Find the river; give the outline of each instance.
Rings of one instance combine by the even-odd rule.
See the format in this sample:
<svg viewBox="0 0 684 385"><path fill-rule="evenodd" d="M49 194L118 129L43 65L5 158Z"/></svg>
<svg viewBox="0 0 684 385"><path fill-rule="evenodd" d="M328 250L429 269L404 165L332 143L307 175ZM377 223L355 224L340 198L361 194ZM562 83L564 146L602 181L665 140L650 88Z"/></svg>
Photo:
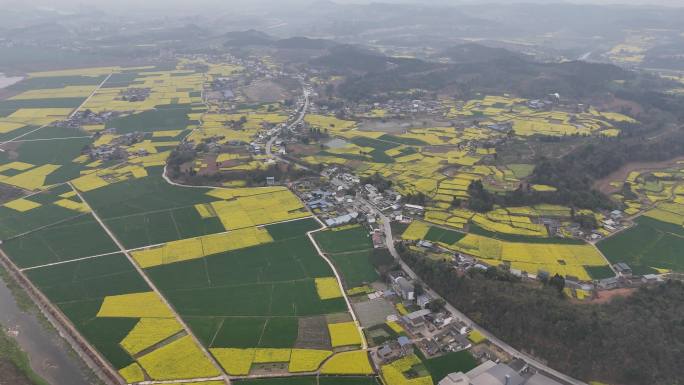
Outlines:
<svg viewBox="0 0 684 385"><path fill-rule="evenodd" d="M71 350L66 343L53 329L49 328L34 313L22 311L19 307L12 292L0 276L0 322L8 334L16 340L23 351L29 356L31 365L34 371L52 385L91 385L97 383L91 380L89 372L79 358Z"/></svg>
<svg viewBox="0 0 684 385"><path fill-rule="evenodd" d="M23 80L23 77L8 77L4 75L6 74L0 73L0 89L11 86L12 85L19 82L19 81Z"/></svg>

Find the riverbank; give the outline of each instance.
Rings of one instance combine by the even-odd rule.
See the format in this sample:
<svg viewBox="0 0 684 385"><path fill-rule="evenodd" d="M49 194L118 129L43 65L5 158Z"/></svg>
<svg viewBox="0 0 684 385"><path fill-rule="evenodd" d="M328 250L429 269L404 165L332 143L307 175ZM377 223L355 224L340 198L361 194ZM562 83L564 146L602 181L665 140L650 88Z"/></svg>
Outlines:
<svg viewBox="0 0 684 385"><path fill-rule="evenodd" d="M60 336L57 331L43 315L27 293L15 282L2 265L0 267L0 379L13 379L7 384L32 385L89 385L101 383Z"/></svg>
<svg viewBox="0 0 684 385"><path fill-rule="evenodd" d="M1 73L0 74L0 89L5 88L17 83L22 80L23 80L23 77L17 76L6 76L5 74Z"/></svg>
<svg viewBox="0 0 684 385"><path fill-rule="evenodd" d="M6 334L5 326L0 324L1 331L0 334L0 377L4 383L16 385L50 385L34 372L30 365L29 359L25 352L20 349L16 341Z"/></svg>

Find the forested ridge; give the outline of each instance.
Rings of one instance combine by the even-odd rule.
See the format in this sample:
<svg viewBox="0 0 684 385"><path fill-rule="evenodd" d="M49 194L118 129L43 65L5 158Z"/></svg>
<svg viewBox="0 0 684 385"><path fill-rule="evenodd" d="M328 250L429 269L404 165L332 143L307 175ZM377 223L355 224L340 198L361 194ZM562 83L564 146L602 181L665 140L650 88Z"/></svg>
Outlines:
<svg viewBox="0 0 684 385"><path fill-rule="evenodd" d="M628 298L618 297L609 303L598 305L573 303L562 296L554 285L539 286L526 283L496 268L486 272L470 272L461 278L447 263L433 261L404 250L401 256L425 282L475 321L514 347L547 361L550 366L582 380L631 385L671 385L684 383L681 366L684 361L684 283L669 281L658 286L640 289Z"/></svg>

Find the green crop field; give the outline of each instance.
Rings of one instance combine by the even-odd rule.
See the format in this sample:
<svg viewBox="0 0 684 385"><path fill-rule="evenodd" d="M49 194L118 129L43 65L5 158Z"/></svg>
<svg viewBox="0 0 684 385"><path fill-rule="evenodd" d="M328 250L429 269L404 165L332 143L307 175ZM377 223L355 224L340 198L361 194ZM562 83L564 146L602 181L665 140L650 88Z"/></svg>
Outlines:
<svg viewBox="0 0 684 385"><path fill-rule="evenodd" d="M164 292L176 309L181 315L196 316L297 316L307 316L334 313L346 310L346 305L343 299L322 300L318 298L313 279L306 279L298 281L270 283L259 283L236 286L211 287L180 291L168 291Z"/></svg>
<svg viewBox="0 0 684 385"><path fill-rule="evenodd" d="M412 146L426 146L429 144L419 139L411 138L405 138L388 134L386 134L379 137L378 140L381 140L387 142Z"/></svg>
<svg viewBox="0 0 684 385"><path fill-rule="evenodd" d="M150 289L123 254L114 254L107 256L40 268L27 271L28 277L51 301L57 305L83 335L117 368L125 367L134 360L118 344L137 323L138 319L124 318L99 318L95 317L105 296L147 291Z"/></svg>
<svg viewBox="0 0 684 385"><path fill-rule="evenodd" d="M367 283L375 282L379 277L373 266L371 259L373 251L373 246L367 231L363 227L359 226L348 229L336 231L328 230L322 232L316 233L314 237L316 241L324 252L329 255L336 267L340 272L347 287L355 287Z"/></svg>
<svg viewBox="0 0 684 385"><path fill-rule="evenodd" d="M83 214L58 206L49 204L45 204L39 207L23 213L4 207L0 206L0 239L7 239L37 228L78 216ZM30 199L36 201L35 196Z"/></svg>
<svg viewBox="0 0 684 385"><path fill-rule="evenodd" d="M40 99L10 100L6 100L0 101L0 117L5 117L22 108L77 108L86 98L74 98L62 98Z"/></svg>
<svg viewBox="0 0 684 385"><path fill-rule="evenodd" d="M118 249L111 239L91 215L84 215L28 234L8 241L3 244L4 250L17 265L24 268L74 259L117 251Z"/></svg>
<svg viewBox="0 0 684 385"><path fill-rule="evenodd" d="M185 129L193 122L188 119L187 115L191 110L191 105L171 105L157 106L156 109L114 119L106 123L106 128L116 128L118 133L145 132L151 132L163 130L180 130Z"/></svg>
<svg viewBox="0 0 684 385"><path fill-rule="evenodd" d="M614 277L615 275L614 271L608 266L584 266L584 268L591 277L593 279L601 279Z"/></svg>
<svg viewBox="0 0 684 385"><path fill-rule="evenodd" d="M292 377L274 378L254 379L236 380L235 383L239 385L378 385L379 383L376 377L361 377L323 376L316 377L314 376L309 376L307 377Z"/></svg>
<svg viewBox="0 0 684 385"><path fill-rule="evenodd" d="M215 233L226 231L218 218L202 218L193 206L190 206L171 210L152 212L109 219L104 222L114 232L119 240L128 248L134 248Z"/></svg>
<svg viewBox="0 0 684 385"><path fill-rule="evenodd" d="M393 163L395 160L384 152L386 151L399 146L399 144L386 141L379 140L366 137L355 137L351 139L351 142L361 147L371 147L375 149L369 154L374 162L381 163Z"/></svg>
<svg viewBox="0 0 684 385"><path fill-rule="evenodd" d="M353 251L366 250L373 247L370 237L367 230L360 226L359 226L348 229L336 231L330 230L316 233L314 237L317 242L324 252L332 254Z"/></svg>
<svg viewBox="0 0 684 385"><path fill-rule="evenodd" d="M504 241L524 243L547 244L557 244L580 245L586 244L586 242L580 239L553 237L548 238L544 237L538 237L503 233L495 232L487 230L475 224L469 224L469 233L480 235Z"/></svg>
<svg viewBox="0 0 684 385"><path fill-rule="evenodd" d="M271 318L261 317L226 317L217 322L208 321L207 325L202 325L203 320L199 319L197 325L192 317L188 320L193 329L198 328L197 334L212 335L212 339L206 344L211 347L226 347L249 348L253 347L268 348L289 348L294 346L298 336L298 319L294 317L275 317ZM206 328L206 332L201 328Z"/></svg>
<svg viewBox="0 0 684 385"><path fill-rule="evenodd" d="M657 272L654 268L667 269L678 271L684 271L684 231L682 227L642 216L636 219L636 226L598 243L597 246L612 263L625 262L630 266L635 274L645 274Z"/></svg>
<svg viewBox="0 0 684 385"><path fill-rule="evenodd" d="M43 141L22 142L17 150L19 155L16 160L36 165L47 164L51 164L62 165L71 163L72 160L80 155L83 148L93 142L91 138L73 138L71 139Z"/></svg>
<svg viewBox="0 0 684 385"><path fill-rule="evenodd" d="M371 255L373 250L356 251L330 255L336 267L340 272L347 287L354 287L369 283L375 282L379 277L371 262Z"/></svg>
<svg viewBox="0 0 684 385"><path fill-rule="evenodd" d="M300 234L279 225L267 227L281 239L266 244L218 254L195 260L154 267L146 270L149 275L192 329L208 347L293 347L298 335L298 317L329 314L346 311L346 304L342 298L322 300L318 297L313 278L332 276L332 272L327 264L317 253L310 241L300 232L317 226L317 222L309 220L291 222Z"/></svg>
<svg viewBox="0 0 684 385"><path fill-rule="evenodd" d="M30 90L62 88L68 86L78 86L89 85L98 86L107 76L53 76L51 77L33 77L25 79L20 82L8 87L9 90L21 92Z"/></svg>
<svg viewBox="0 0 684 385"><path fill-rule="evenodd" d="M28 125L21 128L8 132L4 133L0 133L0 141L7 141L28 133L34 130L39 127L32 125ZM7 157L7 154L0 154L0 159L1 161L3 156ZM0 109L0 117L2 117L2 112Z"/></svg>
<svg viewBox="0 0 684 385"><path fill-rule="evenodd" d="M473 356L467 351L460 351L451 353L435 358L424 360L422 361L432 377L434 383L437 383L449 374L460 371L464 373L469 371L477 366L477 362Z"/></svg>
<svg viewBox="0 0 684 385"><path fill-rule="evenodd" d="M425 237L425 239L430 241L437 242L441 242L447 244L453 244L465 237L465 234L456 231L448 230L436 227L431 227Z"/></svg>
<svg viewBox="0 0 684 385"><path fill-rule="evenodd" d="M315 230L320 228L321 226L315 219L310 218L306 219L293 221L267 226L265 227L275 241L297 237L301 237L304 233Z"/></svg>
<svg viewBox="0 0 684 385"><path fill-rule="evenodd" d="M236 384L243 385L318 385L319 383L315 376L309 376L307 377L291 377L275 378L253 379L248 379L236 381ZM345 385L355 385L353 384L342 384ZM359 385L366 384L364 383L360 383ZM327 383L331 385L333 384Z"/></svg>
<svg viewBox="0 0 684 385"><path fill-rule="evenodd" d="M376 377L343 377L323 376L319 378L319 385L378 385L379 383Z"/></svg>
<svg viewBox="0 0 684 385"><path fill-rule="evenodd" d="M147 168L149 176L147 177L120 182L85 193L84 197L103 219L133 215L154 211L159 211L191 206L198 203L206 203L217 199L206 195L207 189L186 188L170 185L164 181L161 175L163 171L162 167Z"/></svg>

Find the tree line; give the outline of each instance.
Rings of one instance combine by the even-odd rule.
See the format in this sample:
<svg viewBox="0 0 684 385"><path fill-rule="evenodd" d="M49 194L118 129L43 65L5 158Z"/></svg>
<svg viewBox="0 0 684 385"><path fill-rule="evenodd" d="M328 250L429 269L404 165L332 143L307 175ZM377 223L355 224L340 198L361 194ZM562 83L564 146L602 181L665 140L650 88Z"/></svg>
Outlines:
<svg viewBox="0 0 684 385"><path fill-rule="evenodd" d="M545 284L524 282L501 269L493 268L483 272L472 269L465 275L458 274L448 263L430 260L401 247L402 258L425 282L473 320L516 348L546 360L551 367L583 380L630 385L669 385L682 383L681 366L684 360L684 284L677 281L668 281L657 286L639 289L627 298L617 297L607 304L577 304L566 298L558 288L562 283L555 276Z"/></svg>

